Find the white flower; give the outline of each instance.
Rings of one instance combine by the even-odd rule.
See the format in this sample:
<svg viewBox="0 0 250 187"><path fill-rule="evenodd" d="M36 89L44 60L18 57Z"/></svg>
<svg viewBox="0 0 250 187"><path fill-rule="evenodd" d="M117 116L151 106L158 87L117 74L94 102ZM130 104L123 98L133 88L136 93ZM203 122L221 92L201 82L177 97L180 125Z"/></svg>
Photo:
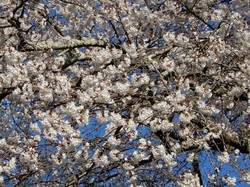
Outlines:
<svg viewBox="0 0 250 187"><path fill-rule="evenodd" d="M203 146L205 150L210 150L211 148L207 142L204 142Z"/></svg>
<svg viewBox="0 0 250 187"><path fill-rule="evenodd" d="M89 75L85 76L83 79L82 77L81 87L84 89L88 89L88 88L96 85L99 81L95 76L91 75Z"/></svg>
<svg viewBox="0 0 250 187"><path fill-rule="evenodd" d="M235 151L234 151L236 155L239 155L240 154L240 150L239 149L235 149Z"/></svg>
<svg viewBox="0 0 250 187"><path fill-rule="evenodd" d="M90 95L86 92L82 92L79 90L78 89L77 93L80 103L80 104L91 103L92 101L92 99Z"/></svg>
<svg viewBox="0 0 250 187"><path fill-rule="evenodd" d="M180 137L184 138L188 138L190 134L190 131L188 127L185 127L185 128L179 131L179 133Z"/></svg>
<svg viewBox="0 0 250 187"><path fill-rule="evenodd" d="M129 141L132 141L136 139L138 135L138 131L133 131L135 130L129 132Z"/></svg>
<svg viewBox="0 0 250 187"><path fill-rule="evenodd" d="M165 58L164 59L162 64L160 64L160 66L162 69L168 71L166 72L170 72L174 71L175 65L174 60L173 59Z"/></svg>
<svg viewBox="0 0 250 187"><path fill-rule="evenodd" d="M160 112L168 109L166 108L169 108L167 102L166 101L163 101L159 102L155 104L154 104L152 108L155 110L159 111Z"/></svg>
<svg viewBox="0 0 250 187"><path fill-rule="evenodd" d="M223 152L221 153L220 153L218 157L218 161L224 163L228 163L230 160L229 154L227 152Z"/></svg>
<svg viewBox="0 0 250 187"><path fill-rule="evenodd" d="M189 38L185 36L182 34L178 34L176 38L177 43L182 44L183 45L184 43L184 45L188 43L189 42Z"/></svg>
<svg viewBox="0 0 250 187"><path fill-rule="evenodd" d="M22 152L19 159L20 159L21 162L24 163L28 162L28 164L31 160L31 155L33 155L26 152Z"/></svg>
<svg viewBox="0 0 250 187"><path fill-rule="evenodd" d="M136 129L138 125L139 124L135 123L132 119L129 119L128 124L126 124L126 126L128 129L136 131Z"/></svg>
<svg viewBox="0 0 250 187"><path fill-rule="evenodd" d="M131 82L134 87L139 87L146 84L149 84L150 79L148 75L145 73L140 74L139 76L136 76L136 74L134 74L133 73Z"/></svg>
<svg viewBox="0 0 250 187"><path fill-rule="evenodd" d="M112 122L108 124L107 125L107 126L105 130L105 134L115 133L115 129L119 128L118 127L118 125ZM102 124L101 122L100 124ZM98 122L99 124L99 121Z"/></svg>
<svg viewBox="0 0 250 187"><path fill-rule="evenodd" d="M81 111L85 108L82 106L76 106L76 103L72 101L72 102L67 103L65 110L70 116L72 116L76 117L80 112Z"/></svg>
<svg viewBox="0 0 250 187"><path fill-rule="evenodd" d="M109 114L110 118L110 121L113 123L117 124L118 126L122 126L126 125L125 119L123 118L122 117L119 113L115 113L113 112Z"/></svg>
<svg viewBox="0 0 250 187"><path fill-rule="evenodd" d="M180 88L178 88L182 91L189 91L190 87L190 81L187 77L187 79L181 79L180 84Z"/></svg>
<svg viewBox="0 0 250 187"><path fill-rule="evenodd" d="M147 143L145 139L144 138L140 138L139 141L140 144L139 144L138 148L141 149L146 149L147 147Z"/></svg>
<svg viewBox="0 0 250 187"><path fill-rule="evenodd" d="M41 100L46 101L44 102L49 102L53 101L53 93L52 89L48 88L44 88L43 90L40 90L39 95Z"/></svg>
<svg viewBox="0 0 250 187"><path fill-rule="evenodd" d="M185 95L180 93L182 92L179 90L174 93L168 96L167 97L168 101L169 101L174 104L183 102L185 99Z"/></svg>
<svg viewBox="0 0 250 187"><path fill-rule="evenodd" d="M108 115L106 111L97 111L96 114L96 118L99 124L102 124L107 122L108 121L107 116ZM114 123L110 123L108 126L108 127L112 125Z"/></svg>
<svg viewBox="0 0 250 187"><path fill-rule="evenodd" d="M37 124L31 123L30 126L31 130L37 133L41 133L41 130Z"/></svg>
<svg viewBox="0 0 250 187"><path fill-rule="evenodd" d="M213 184L215 183L215 175L214 174L210 174L209 172L208 176L209 182Z"/></svg>
<svg viewBox="0 0 250 187"><path fill-rule="evenodd" d="M51 157L52 166L53 165L57 165L57 166L61 164L62 164L63 160L61 157L60 160L58 155L56 155L52 154Z"/></svg>
<svg viewBox="0 0 250 187"><path fill-rule="evenodd" d="M163 157L163 159L165 163L166 166L168 167L169 171L172 171L173 167L177 165L177 163L178 162L174 161L173 155L171 154L167 154L166 156L166 153Z"/></svg>
<svg viewBox="0 0 250 187"><path fill-rule="evenodd" d="M172 130L174 128L174 124L170 122L167 120L163 120L160 124L161 130L165 131L164 132Z"/></svg>
<svg viewBox="0 0 250 187"><path fill-rule="evenodd" d="M4 176L2 175L0 175L0 183L1 185L4 181Z"/></svg>
<svg viewBox="0 0 250 187"><path fill-rule="evenodd" d="M149 156L147 156L145 152L141 152L135 151L133 153L133 158L135 161L136 162L140 162L141 161L149 158Z"/></svg>
<svg viewBox="0 0 250 187"><path fill-rule="evenodd" d="M139 110L139 114L138 119L143 122L147 120L150 120L153 115L153 110L149 108L143 108Z"/></svg>
<svg viewBox="0 0 250 187"><path fill-rule="evenodd" d="M205 90L203 86L199 86L197 85L195 89L196 92L201 95L202 94L206 91Z"/></svg>
<svg viewBox="0 0 250 187"><path fill-rule="evenodd" d="M11 1L9 0L1 0L0 5L3 6L10 5L11 3Z"/></svg>
<svg viewBox="0 0 250 187"><path fill-rule="evenodd" d="M194 157L194 153L190 153L186 160L191 163L193 162Z"/></svg>
<svg viewBox="0 0 250 187"><path fill-rule="evenodd" d="M125 94L129 91L130 85L127 81L125 84L118 82L117 82L113 89L115 93L116 92L117 92L122 95L127 95Z"/></svg>
<svg viewBox="0 0 250 187"><path fill-rule="evenodd" d="M241 177L241 180L245 181L246 183L250 184L250 172L248 171L244 171L244 172Z"/></svg>
<svg viewBox="0 0 250 187"><path fill-rule="evenodd" d="M162 145L157 145L157 146L152 148L152 151L154 158L159 160L163 159L166 154L166 151L164 146Z"/></svg>
<svg viewBox="0 0 250 187"><path fill-rule="evenodd" d="M111 145L119 145L121 142L122 141L117 139L113 136L110 136L108 139L108 143Z"/></svg>
<svg viewBox="0 0 250 187"><path fill-rule="evenodd" d="M156 166L157 169L160 169L164 166L160 163L158 163Z"/></svg>
<svg viewBox="0 0 250 187"><path fill-rule="evenodd" d="M137 33L138 33L138 29L136 27L132 26L128 29L128 33L130 34L134 34L133 35Z"/></svg>
<svg viewBox="0 0 250 187"><path fill-rule="evenodd" d="M135 167L130 164L131 163L126 162L123 164L123 168L126 170L133 170L134 168Z"/></svg>
<svg viewBox="0 0 250 187"><path fill-rule="evenodd" d="M108 103L113 103L113 99L112 101L110 93L108 89L102 89L104 90L100 90L98 94L98 96L95 100L97 101L95 102Z"/></svg>
<svg viewBox="0 0 250 187"><path fill-rule="evenodd" d="M226 107L229 109L232 109L234 106L234 102L230 101L231 102L227 103Z"/></svg>
<svg viewBox="0 0 250 187"><path fill-rule="evenodd" d="M81 150L77 151L74 157L78 160L82 160L87 158L88 154L86 150Z"/></svg>
<svg viewBox="0 0 250 187"><path fill-rule="evenodd" d="M60 57L56 57L52 65L52 68L51 69L55 71L60 69L63 65L65 62L65 58L62 56L58 56Z"/></svg>
<svg viewBox="0 0 250 187"><path fill-rule="evenodd" d="M138 54L136 50L137 48L135 44L134 43L128 46L125 45L123 46L127 53L127 55L128 53L131 58L135 58L139 55Z"/></svg>
<svg viewBox="0 0 250 187"><path fill-rule="evenodd" d="M218 114L220 111L221 110L214 107L211 107L210 109L212 114Z"/></svg>
<svg viewBox="0 0 250 187"><path fill-rule="evenodd" d="M130 172L130 177L128 181L126 182L131 183L133 184L129 187L141 187L143 186L138 186L134 184L137 178L137 174L136 176L135 172Z"/></svg>
<svg viewBox="0 0 250 187"><path fill-rule="evenodd" d="M177 181L177 184L182 187L201 187L199 180L198 174L194 175L193 174L189 172L185 172L182 177L181 181Z"/></svg>
<svg viewBox="0 0 250 187"><path fill-rule="evenodd" d="M122 50L116 49L117 48L113 48L111 49L111 53L113 57L114 58L118 58L122 56Z"/></svg>
<svg viewBox="0 0 250 187"><path fill-rule="evenodd" d="M8 165L11 171L12 170L16 168L16 158L14 157L12 157L8 164Z"/></svg>
<svg viewBox="0 0 250 187"><path fill-rule="evenodd" d="M155 118L155 119L150 121L150 128L152 132L158 132L156 131L161 130L161 124L160 126L161 122L161 119L157 118Z"/></svg>
<svg viewBox="0 0 250 187"><path fill-rule="evenodd" d="M84 125L88 125L89 121L89 111L87 108L86 110L82 110L81 112L81 116L77 119L81 119L81 124Z"/></svg>
<svg viewBox="0 0 250 187"><path fill-rule="evenodd" d="M221 179L228 184L227 185L231 186L235 186L236 184L236 177L232 177L232 178L228 176L224 177Z"/></svg>
<svg viewBox="0 0 250 187"><path fill-rule="evenodd" d="M107 166L110 162L107 155L103 155L98 158L95 158L95 162L97 166L101 166L102 167Z"/></svg>
<svg viewBox="0 0 250 187"><path fill-rule="evenodd" d="M71 137L70 140L70 144L74 147L76 147L80 145L82 141L80 138Z"/></svg>
<svg viewBox="0 0 250 187"><path fill-rule="evenodd" d="M190 122L193 118L192 114L191 116L190 113L186 112L182 112L184 113L181 113L179 117L180 121L186 123L190 123Z"/></svg>
<svg viewBox="0 0 250 187"><path fill-rule="evenodd" d="M176 153L177 152L181 150L181 146L178 142L176 143L172 146L171 150Z"/></svg>
<svg viewBox="0 0 250 187"><path fill-rule="evenodd" d="M222 18L222 17L225 13L223 10L219 9L215 9L213 13L211 14L211 18L213 22L220 22Z"/></svg>
<svg viewBox="0 0 250 187"><path fill-rule="evenodd" d="M112 58L112 53L111 55L110 50L101 49L97 51L95 51L96 53L95 57L95 61L92 61L96 63L93 65L97 67L103 64L104 63L108 63L110 62Z"/></svg>
<svg viewBox="0 0 250 187"><path fill-rule="evenodd" d="M5 138L1 139L0 140L0 146L1 148L5 148L7 145L8 147L8 145Z"/></svg>
<svg viewBox="0 0 250 187"><path fill-rule="evenodd" d="M168 41L173 42L176 40L175 34L172 32L167 32L164 36L163 34L163 38L166 42L170 42ZM174 8L173 7L173 9L174 9Z"/></svg>
<svg viewBox="0 0 250 187"><path fill-rule="evenodd" d="M53 128L51 127L47 130L46 128L45 133L45 137L50 140L57 140L57 131Z"/></svg>
<svg viewBox="0 0 250 187"><path fill-rule="evenodd" d="M236 86L234 87L233 87L229 94L231 95L229 96L234 96L239 97L241 95L243 95L241 94L245 91L243 89L237 86Z"/></svg>
<svg viewBox="0 0 250 187"><path fill-rule="evenodd" d="M127 57L124 58L124 62L127 68L128 67L129 67L131 63L131 59Z"/></svg>
<svg viewBox="0 0 250 187"><path fill-rule="evenodd" d="M114 149L110 151L110 156L113 161L119 161L121 156L119 155L121 154L119 150L115 149Z"/></svg>

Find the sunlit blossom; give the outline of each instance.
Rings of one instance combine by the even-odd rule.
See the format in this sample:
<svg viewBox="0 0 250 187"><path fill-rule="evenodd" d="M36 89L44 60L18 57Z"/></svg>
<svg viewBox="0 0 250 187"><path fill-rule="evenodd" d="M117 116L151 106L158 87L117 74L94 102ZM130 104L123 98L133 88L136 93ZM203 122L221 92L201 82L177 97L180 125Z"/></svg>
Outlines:
<svg viewBox="0 0 250 187"><path fill-rule="evenodd" d="M220 153L218 157L218 161L224 163L228 163L230 160L229 154L227 152L223 152L221 153Z"/></svg>

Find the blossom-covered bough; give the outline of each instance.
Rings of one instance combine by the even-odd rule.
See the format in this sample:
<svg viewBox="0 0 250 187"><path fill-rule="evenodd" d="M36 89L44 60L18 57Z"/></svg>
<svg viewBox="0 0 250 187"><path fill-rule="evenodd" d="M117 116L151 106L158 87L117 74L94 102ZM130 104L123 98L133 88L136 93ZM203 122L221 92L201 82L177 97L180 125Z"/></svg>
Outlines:
<svg viewBox="0 0 250 187"><path fill-rule="evenodd" d="M250 61L249 0L192 0L188 1L182 0L101 0L97 1L83 0L0 0L0 7L0 116L0 186L172 186L218 186L244 184L250 184L249 156L250 150Z"/></svg>

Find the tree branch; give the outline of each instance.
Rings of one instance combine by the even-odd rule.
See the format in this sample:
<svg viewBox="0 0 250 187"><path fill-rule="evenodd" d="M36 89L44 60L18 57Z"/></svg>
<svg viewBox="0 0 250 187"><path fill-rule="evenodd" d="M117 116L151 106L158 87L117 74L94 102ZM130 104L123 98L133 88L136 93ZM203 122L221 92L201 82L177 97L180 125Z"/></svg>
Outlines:
<svg viewBox="0 0 250 187"><path fill-rule="evenodd" d="M0 101L1 101L10 94L11 94L14 89L15 88L7 88L9 89L5 89L1 92L3 93L0 93Z"/></svg>
<svg viewBox="0 0 250 187"><path fill-rule="evenodd" d="M203 184L203 182L201 173L199 165L199 160L197 152L194 156L194 159L192 164L193 166L194 172L198 174L199 179L201 187Z"/></svg>
<svg viewBox="0 0 250 187"><path fill-rule="evenodd" d="M225 135L222 135L222 139L220 138L214 139L214 141L208 142L207 142L209 145L211 149L218 151L224 151L224 147L228 145L234 147L235 149L239 149L241 153L248 154L250 153L250 147L247 139L243 139L238 136L239 135L234 135L233 137L229 137L227 134L223 134ZM184 151L187 151L199 148L200 144L201 141L197 141L200 139L194 140L196 139L190 139L182 142L181 145ZM213 145L216 144L217 146ZM218 150L219 149L221 150Z"/></svg>
<svg viewBox="0 0 250 187"><path fill-rule="evenodd" d="M108 41L103 40L99 40L91 38L83 38L82 40L72 39L62 39L59 41L52 41L34 42L30 42L26 41L24 46L22 46L21 51L36 51L53 49L54 50L61 50L71 48L90 47L90 46L101 47L105 47L108 45Z"/></svg>
<svg viewBox="0 0 250 187"><path fill-rule="evenodd" d="M192 14L192 15L198 19L203 23L208 26L211 30L215 30L215 29L212 25L207 22L201 17L197 14L180 0L177 0L177 2L178 2L185 7L188 12Z"/></svg>

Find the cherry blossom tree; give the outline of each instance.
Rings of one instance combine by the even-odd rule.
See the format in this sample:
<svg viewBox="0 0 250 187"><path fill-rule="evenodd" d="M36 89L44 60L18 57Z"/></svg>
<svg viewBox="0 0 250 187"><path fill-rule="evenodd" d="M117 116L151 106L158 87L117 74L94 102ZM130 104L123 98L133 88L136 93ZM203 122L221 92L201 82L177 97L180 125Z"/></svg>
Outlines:
<svg viewBox="0 0 250 187"><path fill-rule="evenodd" d="M250 144L250 60L249 1L244 0L104 0L0 0L0 116L0 186L189 186L229 186L250 184L250 166L249 162Z"/></svg>

